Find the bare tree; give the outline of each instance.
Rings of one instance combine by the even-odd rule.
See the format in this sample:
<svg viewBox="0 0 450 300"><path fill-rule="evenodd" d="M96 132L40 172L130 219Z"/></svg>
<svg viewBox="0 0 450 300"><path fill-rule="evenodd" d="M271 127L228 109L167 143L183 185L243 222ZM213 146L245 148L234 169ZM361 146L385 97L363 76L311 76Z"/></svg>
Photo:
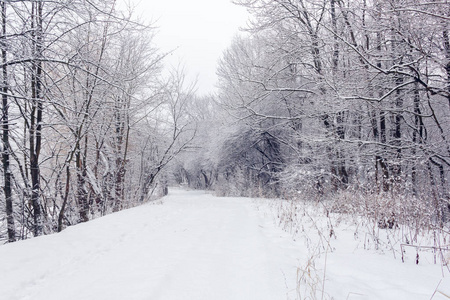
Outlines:
<svg viewBox="0 0 450 300"><path fill-rule="evenodd" d="M391 212L407 221L409 212L417 210L405 198L414 197L420 205L426 205L428 195L433 195L433 203L427 207L433 217L426 222L444 219L449 200L448 191L449 158L447 102L448 96L448 18L443 12L449 11L442 2L380 0L348 1L319 1L313 0L291 1L259 1L235 1L246 8L254 15L248 30L253 34L249 37L236 39L224 55L219 70L221 91L220 101L235 118L230 121L240 125L240 134L247 137L239 140L230 132L229 139L237 142L233 147L243 153L244 160L250 157L242 148L263 150L256 141L248 146L251 135L244 128L271 134L279 148L277 159L263 151L269 161L263 164L278 163L281 171L278 179L288 192L308 187L316 194L334 197L350 189L365 194L380 193L391 200L391 207L403 207L403 211ZM241 164L249 172L256 164Z"/></svg>

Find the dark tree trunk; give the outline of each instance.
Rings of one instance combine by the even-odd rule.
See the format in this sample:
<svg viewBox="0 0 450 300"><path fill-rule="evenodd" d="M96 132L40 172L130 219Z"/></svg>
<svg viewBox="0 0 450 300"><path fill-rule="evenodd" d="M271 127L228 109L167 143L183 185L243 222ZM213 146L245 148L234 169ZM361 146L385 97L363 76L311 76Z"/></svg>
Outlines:
<svg viewBox="0 0 450 300"><path fill-rule="evenodd" d="M340 187L346 187L348 184L348 173L346 167L346 160L342 150L340 146L345 139L344 116L344 111L338 111L336 118L336 135L338 139L338 143L336 149L336 171L338 178L338 183ZM337 78L340 76L339 71L339 46L337 34L338 30L337 25L337 20L336 11L335 0L331 0L330 4L331 6L331 14L332 28L334 32L333 59L333 77Z"/></svg>
<svg viewBox="0 0 450 300"><path fill-rule="evenodd" d="M75 160L77 171L77 200L79 212L79 222L85 222L89 221L89 209L88 196L86 186L86 165L85 167L86 154L84 150L82 153L81 146L82 145L78 145L78 149L76 151Z"/></svg>
<svg viewBox="0 0 450 300"><path fill-rule="evenodd" d="M9 117L8 110L9 108L7 92L8 94L8 73L7 66L4 64L7 62L6 39L6 2L1 2L2 18L2 31L1 44L2 50L1 50L3 66L2 71L3 80L2 82L3 86L2 91L2 136L3 148L2 159L4 178L4 189L6 208L8 241L13 243L16 239L15 225L13 213L13 205L11 185L10 158L10 153L11 149L9 143Z"/></svg>
<svg viewBox="0 0 450 300"><path fill-rule="evenodd" d="M32 106L31 111L29 143L30 145L30 172L32 184L32 189L31 200L32 204L34 225L33 232L35 236L42 235L43 227L42 213L40 201L40 174L39 157L41 149L43 101L42 96L42 64L41 60L42 52L42 14L43 4L40 0L32 4L32 13L35 30L33 32L33 39L34 53L37 60L33 61L32 80L31 88L32 94Z"/></svg>
<svg viewBox="0 0 450 300"><path fill-rule="evenodd" d="M417 82L414 90L414 122L415 128L414 128L412 140L414 144L412 151L413 156L416 156L417 148L416 144L423 144L424 138L425 128L420 107L420 95ZM413 195L417 195L417 162L412 165L411 173L412 189Z"/></svg>
<svg viewBox="0 0 450 300"><path fill-rule="evenodd" d="M447 96L449 107L450 110L450 43L449 34L447 29L446 27L443 31L443 38L445 55L447 63L446 63L445 67L447 75L447 92L448 92Z"/></svg>
<svg viewBox="0 0 450 300"><path fill-rule="evenodd" d="M389 182L390 177L389 168L385 156L386 150L385 146L387 141L386 126L386 112L381 108L379 115L380 133L379 131L380 137L380 142L382 145L376 156L376 163L381 167L382 173L382 183L383 191L385 192L389 191L390 187ZM376 41L377 45L376 48L379 54L382 55L382 47L381 49L382 41L382 36L381 32L377 32L376 37ZM381 84L377 87L379 88L379 92L380 98L383 94L383 90ZM381 8L377 2L377 14L381 14ZM377 63L377 67L381 69L382 64L380 59Z"/></svg>
<svg viewBox="0 0 450 300"><path fill-rule="evenodd" d="M402 90L399 88L397 88L396 95L396 100L395 104L396 112L394 116L394 128L393 132L394 144L396 147L396 161L393 170L394 180L399 181L402 173L402 161L401 163L402 155L402 130L401 125L403 117L402 113L403 105L403 99ZM397 75L395 81L397 86L403 83L403 79L401 75Z"/></svg>

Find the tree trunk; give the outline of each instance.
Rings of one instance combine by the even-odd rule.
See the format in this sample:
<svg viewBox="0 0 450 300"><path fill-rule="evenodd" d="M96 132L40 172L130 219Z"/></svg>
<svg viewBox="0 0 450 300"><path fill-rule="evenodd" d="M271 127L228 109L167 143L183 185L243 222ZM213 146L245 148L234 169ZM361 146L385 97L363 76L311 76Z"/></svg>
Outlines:
<svg viewBox="0 0 450 300"><path fill-rule="evenodd" d="M85 162L86 158L85 156L85 152L81 153L81 146L82 145L78 144L78 148L76 151L75 159L77 171L77 200L79 212L79 222L85 222L89 221L89 205L87 197L86 180L86 173Z"/></svg>
<svg viewBox="0 0 450 300"><path fill-rule="evenodd" d="M412 151L413 157L415 157L417 150L417 144L423 144L424 139L425 128L420 107L420 96L418 83L416 82L414 92L414 123L415 127L413 132L413 136L412 140L414 144ZM413 195L417 196L417 168L416 166L417 162L415 162L412 167L411 171L412 191Z"/></svg>
<svg viewBox="0 0 450 300"><path fill-rule="evenodd" d="M394 125L393 132L394 144L396 147L396 155L395 159L396 161L394 165L393 172L394 180L399 182L402 174L402 148L401 150L402 144L402 130L401 125L403 117L401 110L403 109L403 102L402 89L397 88L396 92L396 96L395 107L396 111L394 115ZM397 75L395 81L396 85L398 86L403 83L403 79L401 75Z"/></svg>
<svg viewBox="0 0 450 300"><path fill-rule="evenodd" d="M9 119L8 110L9 108L7 92L8 94L8 72L6 64L7 60L6 41L6 2L1 2L2 18L2 29L1 44L2 50L1 50L3 66L2 71L3 78L2 85L3 83L2 94L2 138L3 146L2 159L4 178L4 189L6 208L7 222L8 242L14 242L16 239L15 225L13 213L13 204L11 186L10 156L11 149L9 142Z"/></svg>
<svg viewBox="0 0 450 300"><path fill-rule="evenodd" d="M446 26L443 31L443 39L445 55L447 63L446 63L445 67L447 75L447 92L448 92L447 96L449 107L450 110L450 42L449 35L447 27L448 27L448 22L443 26Z"/></svg>
<svg viewBox="0 0 450 300"><path fill-rule="evenodd" d="M34 235L38 236L42 234L43 226L42 214L40 200L40 174L39 157L41 149L42 127L43 100L42 97L42 63L40 58L42 57L42 37L43 33L42 28L42 14L43 4L40 0L32 4L32 21L35 25L35 29L32 34L34 51L34 55L38 59L33 61L32 80L31 88L32 94L32 106L31 111L29 145L30 143L30 170L32 185L32 190L31 199L33 211L34 226L33 231Z"/></svg>
<svg viewBox="0 0 450 300"><path fill-rule="evenodd" d="M340 147L345 138L344 117L344 111L338 111L336 117L336 135L338 139L338 144L334 146L336 146L336 169L339 182L338 183L340 187L346 187L349 181L348 178L348 173L346 168L345 155ZM337 25L337 20L336 11L335 0L331 0L331 12L332 28L334 32L333 59L332 69L333 71L333 78L337 78L341 75L338 73L339 69L339 46L337 34L338 30Z"/></svg>
<svg viewBox="0 0 450 300"><path fill-rule="evenodd" d="M68 200L68 196L70 187L70 160L66 167L66 177L65 190L63 202L58 216L58 224L57 231L60 232L62 231L63 227L63 222L65 211L67 204Z"/></svg>
<svg viewBox="0 0 450 300"><path fill-rule="evenodd" d="M376 157L376 163L381 166L382 174L382 183L383 191L385 192L389 191L390 187L389 182L390 177L389 168L385 158L386 152L386 148L385 146L387 141L386 126L386 113L382 106L379 113L380 135L381 148ZM376 47L378 55L382 55L382 35L379 30L376 35ZM377 19L379 19L382 11L379 1L376 4L377 15ZM380 98L383 94L383 88L381 84L378 86ZM380 69L382 68L382 63L379 59L376 66Z"/></svg>

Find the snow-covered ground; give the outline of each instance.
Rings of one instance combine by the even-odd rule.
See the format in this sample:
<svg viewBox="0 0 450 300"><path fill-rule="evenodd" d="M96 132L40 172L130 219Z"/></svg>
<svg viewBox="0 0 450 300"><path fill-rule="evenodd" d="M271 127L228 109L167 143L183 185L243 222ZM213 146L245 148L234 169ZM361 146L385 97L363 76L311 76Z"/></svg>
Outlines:
<svg viewBox="0 0 450 300"><path fill-rule="evenodd" d="M367 240L357 238L351 224L332 227L337 237L330 238L313 223L306 222L293 240L292 235L279 227L280 215L272 201L241 198L218 198L203 192L172 189L168 196L159 201L117 213L66 229L62 233L0 246L0 299L60 300L141 299L145 300L162 299L316 299L379 299L449 299L444 294L450 295L449 272L439 265L425 260L416 265L413 257L402 263L400 258L388 253L362 249Z"/></svg>

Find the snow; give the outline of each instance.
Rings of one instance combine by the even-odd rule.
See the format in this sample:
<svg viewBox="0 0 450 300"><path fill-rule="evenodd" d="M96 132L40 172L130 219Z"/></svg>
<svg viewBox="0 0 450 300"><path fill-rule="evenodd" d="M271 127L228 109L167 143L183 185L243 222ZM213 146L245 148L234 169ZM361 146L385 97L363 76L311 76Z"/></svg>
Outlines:
<svg viewBox="0 0 450 300"><path fill-rule="evenodd" d="M305 222L302 233L295 236L280 227L274 202L242 198L218 198L204 192L171 189L168 196L159 201L117 213L69 228L60 233L0 246L0 299L60 300L83 299L259 299L303 299L312 294L322 298L322 287L324 299L381 299L432 299L448 299L444 294L450 295L450 277L446 269L425 259L418 265L409 259L404 263L390 253L363 249L361 240L355 239L354 228L349 224L334 228L337 237L326 241L325 252L314 240L318 227ZM303 278L299 285L297 278Z"/></svg>

